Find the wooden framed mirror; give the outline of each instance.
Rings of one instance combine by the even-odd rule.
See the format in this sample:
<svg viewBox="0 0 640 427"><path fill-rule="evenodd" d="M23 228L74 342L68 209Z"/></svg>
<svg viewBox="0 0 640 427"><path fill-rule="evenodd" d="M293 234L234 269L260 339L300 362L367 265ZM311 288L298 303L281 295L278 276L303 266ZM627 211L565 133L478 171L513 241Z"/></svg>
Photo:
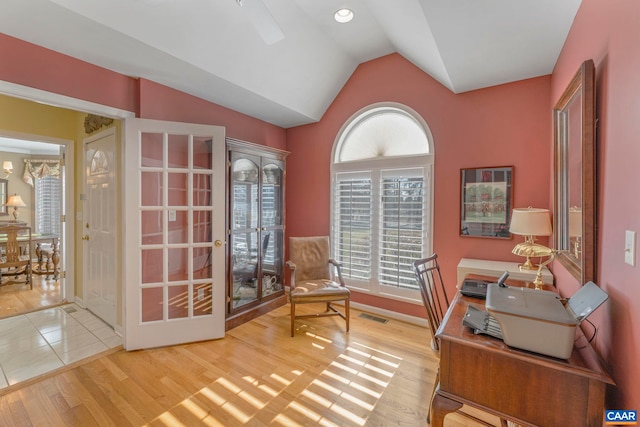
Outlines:
<svg viewBox="0 0 640 427"><path fill-rule="evenodd" d="M582 284L595 279L596 269L596 164L595 123L595 69L593 60L587 60L581 66L553 109L554 123L554 181L555 189L554 212L554 238L555 248L559 251L556 258Z"/></svg>

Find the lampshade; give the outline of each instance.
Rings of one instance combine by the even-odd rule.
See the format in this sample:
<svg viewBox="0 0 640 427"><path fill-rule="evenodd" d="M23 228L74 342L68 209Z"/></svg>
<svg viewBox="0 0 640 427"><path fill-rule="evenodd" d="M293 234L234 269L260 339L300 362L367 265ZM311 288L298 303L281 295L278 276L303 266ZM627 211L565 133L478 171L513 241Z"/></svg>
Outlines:
<svg viewBox="0 0 640 427"><path fill-rule="evenodd" d="M509 231L513 234L529 236L548 236L552 234L552 230L549 211L548 209L544 209L528 207L529 208L517 208L513 209Z"/></svg>
<svg viewBox="0 0 640 427"><path fill-rule="evenodd" d="M5 206L12 207L25 207L26 205L20 196L16 194L15 194L11 196L10 195L5 205Z"/></svg>
<svg viewBox="0 0 640 427"><path fill-rule="evenodd" d="M11 196L10 195L7 201L4 205L5 206L14 208L12 214L16 222L18 219L18 207L25 207L26 205L20 196L16 194L15 194Z"/></svg>
<svg viewBox="0 0 640 427"><path fill-rule="evenodd" d="M12 172L13 168L12 162L10 161L4 161L2 166L4 171L8 174Z"/></svg>

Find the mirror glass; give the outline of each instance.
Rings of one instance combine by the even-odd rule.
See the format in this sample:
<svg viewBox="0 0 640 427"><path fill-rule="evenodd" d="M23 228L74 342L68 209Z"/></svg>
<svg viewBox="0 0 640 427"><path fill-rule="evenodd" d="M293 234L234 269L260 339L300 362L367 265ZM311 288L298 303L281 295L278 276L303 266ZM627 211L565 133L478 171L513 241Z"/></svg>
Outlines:
<svg viewBox="0 0 640 427"><path fill-rule="evenodd" d="M554 231L555 246L559 251L557 258L577 280L583 283L595 279L595 253L596 249L595 232L595 110L594 65L592 60L584 62L554 108L555 182Z"/></svg>

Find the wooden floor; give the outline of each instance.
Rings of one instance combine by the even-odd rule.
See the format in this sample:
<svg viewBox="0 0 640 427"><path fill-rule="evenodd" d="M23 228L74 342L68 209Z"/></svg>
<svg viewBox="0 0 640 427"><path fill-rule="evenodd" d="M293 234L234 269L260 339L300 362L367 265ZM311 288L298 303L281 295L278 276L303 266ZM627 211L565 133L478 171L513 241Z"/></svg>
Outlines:
<svg viewBox="0 0 640 427"><path fill-rule="evenodd" d="M11 284L0 286L0 319L30 312L36 310L57 305L63 302L60 291L60 282L52 279L48 280L42 275L32 274L33 285L33 289L29 289L29 286L23 283Z"/></svg>
<svg viewBox="0 0 640 427"><path fill-rule="evenodd" d="M304 319L296 322L298 329L294 338L289 337L289 306L284 306L227 332L225 339L156 349L128 352L121 350L104 354L77 365L24 384L0 396L0 426L242 426L424 426L438 362L428 346L430 336L426 328L392 320L385 323L361 317L359 310L352 310L351 332L344 333L344 322L337 318ZM453 413L447 417L447 426L478 426ZM497 419L488 417L494 425L499 425ZM308 305L299 310L305 311L315 307Z"/></svg>

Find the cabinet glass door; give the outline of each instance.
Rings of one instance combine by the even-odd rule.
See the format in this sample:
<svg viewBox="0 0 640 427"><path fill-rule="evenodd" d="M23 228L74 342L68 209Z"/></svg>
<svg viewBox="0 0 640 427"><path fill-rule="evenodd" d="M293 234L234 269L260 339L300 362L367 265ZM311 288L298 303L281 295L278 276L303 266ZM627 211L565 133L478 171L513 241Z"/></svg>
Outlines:
<svg viewBox="0 0 640 427"><path fill-rule="evenodd" d="M265 247L262 262L261 278L263 297L283 289L283 223L283 196L282 192L283 170L283 163L270 159L263 159L262 175L261 226L262 233L270 238Z"/></svg>
<svg viewBox="0 0 640 427"><path fill-rule="evenodd" d="M240 156L232 152L231 183L231 231L230 242L231 246L232 294L232 308L237 308L257 300L259 296L258 280L260 231L259 224L259 199L260 159L244 155Z"/></svg>

